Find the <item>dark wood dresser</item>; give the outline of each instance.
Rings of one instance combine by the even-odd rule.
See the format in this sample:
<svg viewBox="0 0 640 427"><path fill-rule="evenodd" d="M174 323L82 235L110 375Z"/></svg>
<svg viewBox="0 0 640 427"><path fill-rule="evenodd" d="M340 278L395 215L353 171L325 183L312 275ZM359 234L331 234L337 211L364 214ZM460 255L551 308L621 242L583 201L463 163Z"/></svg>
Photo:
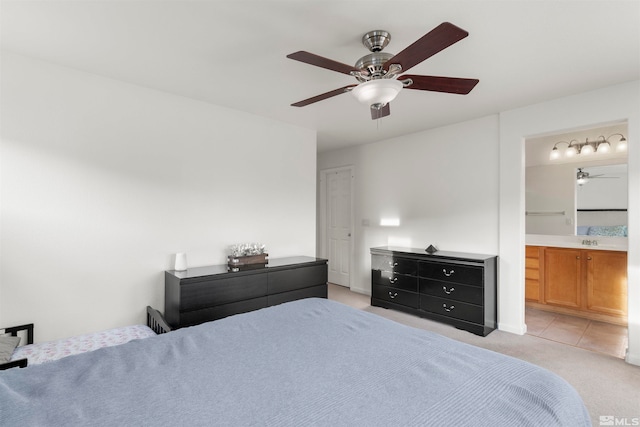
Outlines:
<svg viewBox="0 0 640 427"><path fill-rule="evenodd" d="M300 256L277 259L270 259L268 264L262 268L233 272L227 270L227 264L192 268L185 271L165 271L165 319L174 328L189 326L290 301L311 297L327 298L327 259Z"/></svg>
<svg viewBox="0 0 640 427"><path fill-rule="evenodd" d="M433 254L426 253L423 249L388 247L371 248L372 295L370 305L399 310L423 317L447 323L478 335L486 336L497 327L496 289L497 275L497 256L478 254L438 251Z"/></svg>

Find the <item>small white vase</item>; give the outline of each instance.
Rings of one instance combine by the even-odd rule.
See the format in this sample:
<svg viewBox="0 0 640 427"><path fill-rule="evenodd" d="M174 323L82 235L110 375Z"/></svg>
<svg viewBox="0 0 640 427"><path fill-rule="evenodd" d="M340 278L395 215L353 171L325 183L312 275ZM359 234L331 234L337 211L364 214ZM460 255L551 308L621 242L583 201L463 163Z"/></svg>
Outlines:
<svg viewBox="0 0 640 427"><path fill-rule="evenodd" d="M179 271L183 271L187 270L187 266L186 253L176 253L175 256L174 270Z"/></svg>

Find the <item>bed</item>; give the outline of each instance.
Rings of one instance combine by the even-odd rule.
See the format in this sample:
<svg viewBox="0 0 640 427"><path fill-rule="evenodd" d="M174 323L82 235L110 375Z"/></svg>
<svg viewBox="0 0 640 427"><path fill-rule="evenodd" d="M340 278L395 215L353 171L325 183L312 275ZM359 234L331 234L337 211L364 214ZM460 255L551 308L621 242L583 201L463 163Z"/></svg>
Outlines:
<svg viewBox="0 0 640 427"><path fill-rule="evenodd" d="M233 316L151 337L64 358L50 363L0 372L0 408L4 425L230 425L268 425L289 426L328 425L401 426L405 425L508 426L542 425L591 426L590 419L582 400L571 386L555 374L527 362L455 341L429 332L404 326L370 313L354 309L331 300L310 298Z"/></svg>

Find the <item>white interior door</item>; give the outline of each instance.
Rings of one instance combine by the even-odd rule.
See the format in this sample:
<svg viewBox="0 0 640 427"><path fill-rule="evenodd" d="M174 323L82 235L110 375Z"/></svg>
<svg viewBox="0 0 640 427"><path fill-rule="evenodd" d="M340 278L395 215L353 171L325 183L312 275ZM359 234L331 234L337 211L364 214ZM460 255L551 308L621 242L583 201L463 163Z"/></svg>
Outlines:
<svg viewBox="0 0 640 427"><path fill-rule="evenodd" d="M350 169L326 173L326 254L328 261L328 280L332 283L349 287L350 281L351 227L351 183L352 177Z"/></svg>

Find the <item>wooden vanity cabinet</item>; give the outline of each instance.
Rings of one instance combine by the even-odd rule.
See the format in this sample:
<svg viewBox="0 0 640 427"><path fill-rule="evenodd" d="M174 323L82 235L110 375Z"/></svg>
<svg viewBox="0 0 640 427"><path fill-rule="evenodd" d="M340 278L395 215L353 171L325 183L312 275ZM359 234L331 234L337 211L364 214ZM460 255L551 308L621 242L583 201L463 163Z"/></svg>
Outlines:
<svg viewBox="0 0 640 427"><path fill-rule="evenodd" d="M552 247L526 246L525 294L527 302L549 310L617 323L624 322L627 316L627 253L622 251L595 250Z"/></svg>

